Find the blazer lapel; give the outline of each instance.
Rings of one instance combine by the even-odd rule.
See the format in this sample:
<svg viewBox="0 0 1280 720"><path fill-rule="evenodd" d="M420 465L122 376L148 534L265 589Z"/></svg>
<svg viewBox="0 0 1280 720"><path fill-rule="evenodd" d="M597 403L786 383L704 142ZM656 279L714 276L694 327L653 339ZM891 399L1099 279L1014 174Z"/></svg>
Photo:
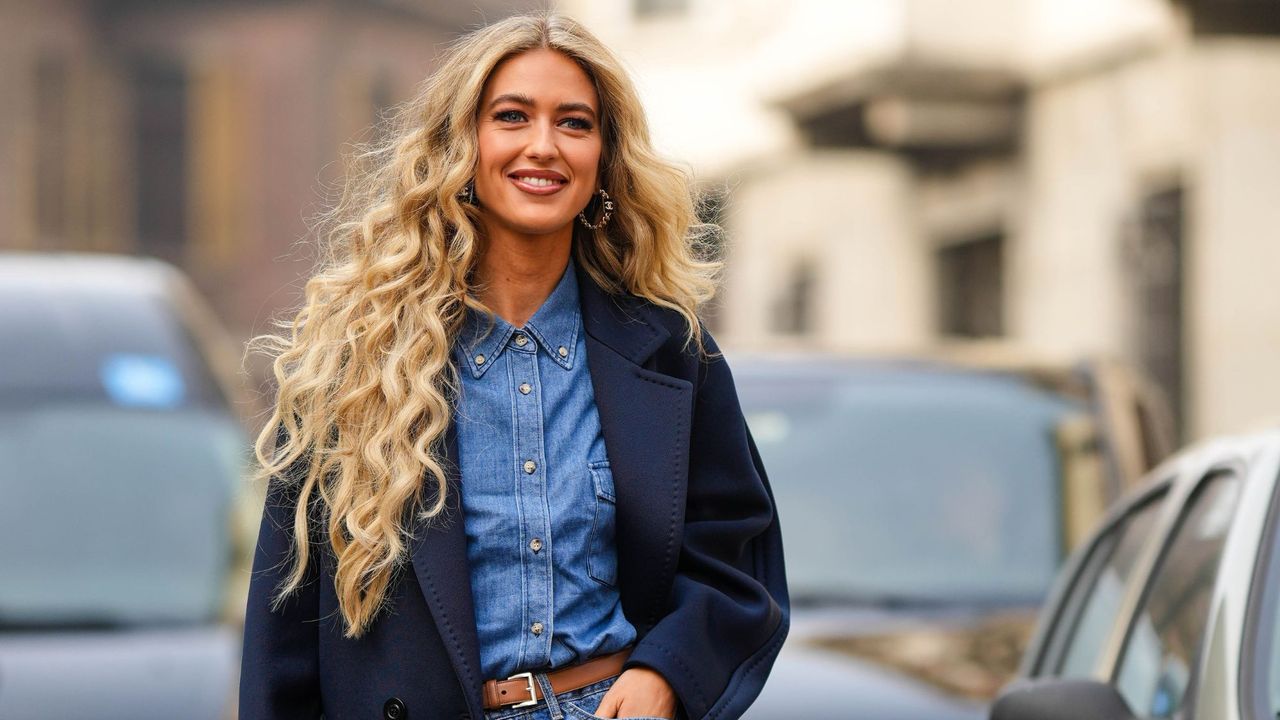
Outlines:
<svg viewBox="0 0 1280 720"><path fill-rule="evenodd" d="M482 686L486 678L480 676L480 663L465 532L461 508L459 467L455 424L451 422L446 433L444 465L446 471L448 507L443 518L428 523L416 522L411 549L412 562L419 585L434 618L441 638L445 644L454 670L463 687L471 717L483 718Z"/></svg>
<svg viewBox="0 0 1280 720"><path fill-rule="evenodd" d="M691 382L641 367L671 334L633 301L604 293L579 266L579 285L591 380L614 480L617 499L617 546L620 590L624 613L642 635L657 621L667 602L665 591L676 568L684 516L693 394Z"/></svg>

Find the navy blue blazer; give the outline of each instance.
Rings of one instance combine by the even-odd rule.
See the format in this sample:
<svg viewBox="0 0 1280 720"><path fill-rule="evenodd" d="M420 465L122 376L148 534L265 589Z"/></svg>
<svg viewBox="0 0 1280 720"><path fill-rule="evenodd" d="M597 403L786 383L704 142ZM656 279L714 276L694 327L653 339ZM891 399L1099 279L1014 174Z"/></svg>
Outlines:
<svg viewBox="0 0 1280 720"><path fill-rule="evenodd" d="M683 351L684 323L678 314L634 297L605 294L579 266L579 281L590 373L616 487L618 572L623 611L639 635L627 666L647 666L661 673L677 693L682 718L727 719L739 717L757 696L788 631L789 608L779 526L767 477L742 415L730 372L722 358L699 360L694 349ZM334 556L318 534L305 585L276 613L269 602L289 566L293 499L282 484L269 488L256 552L246 614L240 690L240 720L325 717L329 719L395 717L412 720L482 718L482 683L463 525L457 502L456 444L452 427L444 442L454 508L450 522L415 527L410 558L388 589L390 603L360 639L345 639L333 584ZM708 350L718 351L712 337L703 334Z"/></svg>

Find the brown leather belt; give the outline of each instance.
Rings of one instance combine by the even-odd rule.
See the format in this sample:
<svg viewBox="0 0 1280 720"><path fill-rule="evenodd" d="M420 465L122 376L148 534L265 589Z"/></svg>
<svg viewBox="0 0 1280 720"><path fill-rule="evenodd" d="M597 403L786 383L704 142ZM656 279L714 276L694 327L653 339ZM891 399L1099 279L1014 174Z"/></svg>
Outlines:
<svg viewBox="0 0 1280 720"><path fill-rule="evenodd" d="M626 648L612 654L596 657L575 665L548 672L547 676L553 692L557 694L581 688L619 674L632 649ZM534 705L541 699L539 689L532 672L522 672L503 680L495 679L487 680L483 686L484 709L491 710L512 706L522 707Z"/></svg>

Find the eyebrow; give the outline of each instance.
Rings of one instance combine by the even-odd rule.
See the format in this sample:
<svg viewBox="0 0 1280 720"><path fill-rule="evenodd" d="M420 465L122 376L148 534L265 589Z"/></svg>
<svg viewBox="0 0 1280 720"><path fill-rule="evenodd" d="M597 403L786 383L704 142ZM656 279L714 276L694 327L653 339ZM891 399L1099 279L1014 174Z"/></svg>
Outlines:
<svg viewBox="0 0 1280 720"><path fill-rule="evenodd" d="M528 107L535 107L535 102L529 96L519 93L506 93L496 97L489 105L490 110L502 103L509 102ZM555 110L559 112L566 112L577 111L589 114L594 119L597 114L589 104L578 102L560 103Z"/></svg>

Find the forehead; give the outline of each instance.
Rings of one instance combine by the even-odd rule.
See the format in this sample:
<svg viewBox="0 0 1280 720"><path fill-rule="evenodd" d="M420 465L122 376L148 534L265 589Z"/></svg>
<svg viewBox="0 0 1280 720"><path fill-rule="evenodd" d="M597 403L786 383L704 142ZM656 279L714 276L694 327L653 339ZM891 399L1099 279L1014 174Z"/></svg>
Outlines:
<svg viewBox="0 0 1280 720"><path fill-rule="evenodd" d="M497 65L486 82L482 102L487 103L496 96L511 93L525 95L539 103L583 102L597 109L598 99L594 85L583 69L573 60L559 51L543 48L537 48L509 57Z"/></svg>

